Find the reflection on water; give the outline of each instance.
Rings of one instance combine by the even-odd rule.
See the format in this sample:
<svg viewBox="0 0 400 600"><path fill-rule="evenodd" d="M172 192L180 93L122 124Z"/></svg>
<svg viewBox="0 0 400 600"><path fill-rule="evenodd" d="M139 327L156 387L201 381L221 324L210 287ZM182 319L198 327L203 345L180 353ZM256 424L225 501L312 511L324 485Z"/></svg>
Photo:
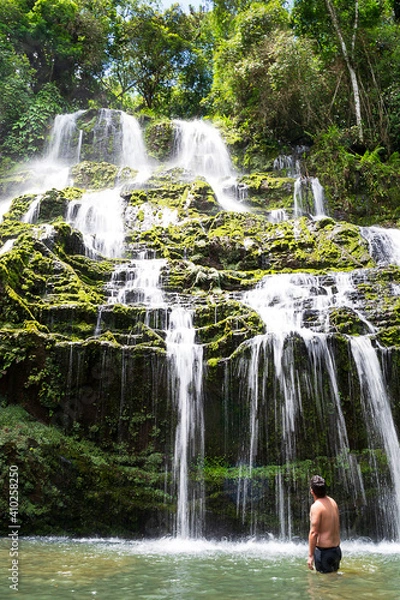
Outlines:
<svg viewBox="0 0 400 600"><path fill-rule="evenodd" d="M307 549L306 544L252 541L236 543L168 539L136 542L117 539L96 539L72 540L64 538L20 538L19 556L20 562L18 593L9 589L9 540L2 538L0 542L0 598L5 599L18 597L33 600L61 599L67 598L113 600L141 599L146 600L234 600L268 598L307 600L351 600L355 599L396 600L400 599L400 545L390 543L375 545L358 542L346 542L342 544L343 554L342 567L339 573L323 575L308 571L306 563Z"/></svg>

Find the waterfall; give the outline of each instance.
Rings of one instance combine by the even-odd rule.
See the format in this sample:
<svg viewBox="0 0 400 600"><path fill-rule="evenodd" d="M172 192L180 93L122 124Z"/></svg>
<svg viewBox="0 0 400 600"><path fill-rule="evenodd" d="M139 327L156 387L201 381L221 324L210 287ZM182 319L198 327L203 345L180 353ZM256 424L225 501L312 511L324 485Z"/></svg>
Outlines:
<svg viewBox="0 0 400 600"><path fill-rule="evenodd" d="M317 178L300 177L296 179L294 186L294 217L300 217L307 214L312 216L315 218L319 218L326 216L324 204L324 191L322 186Z"/></svg>
<svg viewBox="0 0 400 600"><path fill-rule="evenodd" d="M106 257L115 258L123 256L125 232L124 225L124 203L118 189L107 189L99 191L85 193L80 200L71 201L68 206L66 220L70 225L81 232L83 236L88 255L95 258L100 254Z"/></svg>
<svg viewBox="0 0 400 600"><path fill-rule="evenodd" d="M161 330L165 328L167 306L161 286L161 272L168 262L164 259L147 258L147 252L144 251L139 254L139 258L130 261L116 266L112 275L111 280L106 287L108 295L108 305L118 304L129 305L135 305L139 304L145 306L145 316L144 321L145 325ZM99 322L96 328L99 334Z"/></svg>
<svg viewBox="0 0 400 600"><path fill-rule="evenodd" d="M229 153L219 131L212 125L201 120L185 121L175 120L175 153L174 166L182 168L195 175L204 177L213 189L218 202L224 209L239 212L244 212L248 210L245 205L237 200L240 194Z"/></svg>
<svg viewBox="0 0 400 600"><path fill-rule="evenodd" d="M54 162L63 163L70 167L83 160L88 160L104 161L121 166L128 166L139 171L143 177L145 171L149 176L150 162L146 152L141 129L137 119L121 111L103 108L98 111L92 133L79 128L78 123L79 119L84 117L87 111L81 110L71 114L56 115L51 133L45 162ZM82 145L87 146L82 157Z"/></svg>
<svg viewBox="0 0 400 600"><path fill-rule="evenodd" d="M116 265L110 280L106 286L108 301L106 305L99 306L95 332L96 337L101 334L103 316L109 308L116 304L121 304L125 306L143 305L145 309L144 325L160 330L165 330L167 307L161 285L161 272L168 262L164 259L148 258L146 251L141 251L137 259L133 259L128 262Z"/></svg>
<svg viewBox="0 0 400 600"><path fill-rule="evenodd" d="M127 166L139 171L134 181L137 183L143 183L150 177L152 170L151 163L146 151L141 128L137 119L121 111L120 115L122 132L122 150L119 162L122 166Z"/></svg>
<svg viewBox="0 0 400 600"><path fill-rule="evenodd" d="M317 177L313 177L311 180L311 184L312 192L314 200L314 216L317 217L325 216L325 210L324 203L325 205L324 191L322 185Z"/></svg>
<svg viewBox="0 0 400 600"><path fill-rule="evenodd" d="M3 215L9 210L12 202L12 198L0 198L0 223L1 223L3 219Z"/></svg>
<svg viewBox="0 0 400 600"><path fill-rule="evenodd" d="M357 508L364 509L369 500L361 472L361 460L351 448L346 422L363 414L371 451L382 449L389 471L381 474L371 462L381 494L376 510L384 536L400 538L400 450L380 352L371 341L377 330L364 314L356 285L361 282L361 272L314 275L307 273L268 275L251 291L232 293L228 278L217 294L222 299L212 307L214 288L195 297L204 310L204 322L211 313L217 333L226 318L226 357L221 361L219 341L213 340L206 346L211 355L210 365L226 377L220 380L224 405L221 411L225 439L221 442L233 473L226 476L234 490L237 512L251 534L257 534L261 485L256 469L268 467L269 511L275 507L279 520L276 530L282 539L292 539L297 532L293 507L296 497L295 465L300 459L302 430L318 427L322 430L320 446L307 455L331 458L341 483ZM205 420L203 402L203 346L196 342L193 312L177 303L177 292L163 293L163 275L171 264L175 280L169 289L182 289L184 261L178 260L172 242L165 253L170 259L150 257L148 250L135 254L125 244L126 226L136 235L158 226L158 231L178 222L178 209L150 202L127 207L118 184L112 189L84 192L79 200L70 201L65 220L82 234L89 257L117 259L110 282L105 286L106 303L98 308L95 336L101 335L102 325L118 321L118 303L126 308L114 332L113 356L101 358L111 363L115 357L120 419L118 437L124 443L130 388L136 377L132 348L137 339L157 338L156 359L161 370L168 366L168 388L164 393L173 407L174 429L172 456L173 493L177 498L175 534L184 539L202 536L204 530L205 500L203 467L205 451ZM121 169L126 166L139 173L133 183L139 187L150 176L153 166L147 154L138 120L120 111L105 109L89 115L95 124L89 133L84 126L85 110L55 118L49 147L38 171L34 190L62 187L71 182L70 168L83 160L109 161ZM188 177L201 176L211 185L221 206L227 210L247 212L230 157L218 129L203 121L176 121L175 126L175 166L184 169ZM317 178L302 178L299 160L281 155L273 166L294 178L294 215L310 214L316 219L325 215L323 188ZM369 243L371 255L379 265L400 264L400 231L365 226L359 231ZM234 330L226 316L225 298L241 303L255 311L264 323L264 333L243 342L253 326L249 317L246 333ZM69 369L65 372L71 421L79 417L76 391L84 378L85 358L76 345L70 345ZM352 361L353 371L348 373L348 387L360 388L361 408L348 418L353 390L341 390L339 342ZM358 331L358 337L342 334L339 341L334 316L341 308ZM228 449L230 429L237 428L236 415L230 415L229 393L233 391L237 405L240 439L235 450ZM41 197L39 191L22 220L34 224L39 216ZM269 211L267 219L275 224L289 219L284 208ZM198 267L208 269L199 244L193 263L192 282ZM0 255L9 251L15 240L7 240L0 249ZM201 226L205 238L209 233L200 217L192 237ZM107 346L106 336L92 346ZM232 333L232 347L240 338L241 348L230 349ZM215 331L203 333L208 343ZM169 234L171 241L177 228L171 226ZM275 447L271 453L268 437L272 438ZM167 423L169 414L156 417ZM400 296L400 288L393 283L393 290ZM51 318L64 308L57 306ZM306 423L310 413L316 422ZM250 247L252 240L249 236L244 243ZM225 268L233 273L234 265Z"/></svg>
<svg viewBox="0 0 400 600"><path fill-rule="evenodd" d="M288 540L292 539L292 521L290 505L290 495L286 490L283 479L283 474L280 468L276 477L276 511L279 516L280 531L279 536L281 540ZM287 496L285 499L285 493L286 492Z"/></svg>
<svg viewBox="0 0 400 600"><path fill-rule="evenodd" d="M110 189L86 192L80 200L70 202L66 219L75 228L83 234L88 255L94 257L99 254L112 258L121 257L124 253L125 221L125 206L121 194L121 186ZM147 156L140 127L136 119L122 112L108 109L101 109L93 131L92 152L96 154L96 160L107 160L122 167L128 166L137 171L136 183L144 182L149 176L151 172L150 162ZM62 144L59 140L54 146L62 151Z"/></svg>
<svg viewBox="0 0 400 600"><path fill-rule="evenodd" d="M272 223L279 223L285 221L287 221L289 217L288 216L287 212L283 209L274 209L276 210L271 210L269 213L269 221Z"/></svg>
<svg viewBox="0 0 400 600"><path fill-rule="evenodd" d="M0 255L4 254L8 252L12 249L15 242L15 238L11 239L8 239L0 248Z"/></svg>
<svg viewBox="0 0 400 600"><path fill-rule="evenodd" d="M50 163L58 161L63 162L68 166L78 163L80 160L80 151L82 143L82 131L78 129L77 122L78 118L86 112L83 109L70 114L66 114L56 115L50 136L50 140L45 161Z"/></svg>
<svg viewBox="0 0 400 600"><path fill-rule="evenodd" d="M282 154L278 155L274 161L273 165L273 169L279 173L282 173L288 177L296 179L300 177L302 169L301 160L302 155L308 152L309 148L303 145L297 145L292 150L292 154L288 155L286 154Z"/></svg>
<svg viewBox="0 0 400 600"><path fill-rule="evenodd" d="M393 538L398 540L400 536L400 446L391 410L390 402L387 393L387 388L375 348L372 346L370 338L363 336L351 339L351 347L360 381L361 398L370 439L368 446L372 448L377 442L385 451L392 480L393 492L392 498L387 488L385 491L383 501L386 505L384 513L386 520L386 531L391 531Z"/></svg>
<svg viewBox="0 0 400 600"><path fill-rule="evenodd" d="M154 259L146 258L146 252L142 252L139 258L133 260L126 264L117 265L108 288L110 295L110 303L130 304L141 303L145 304L149 308L159 307L165 305L162 289L160 287L160 276L162 268L166 265L166 259Z"/></svg>
<svg viewBox="0 0 400 600"><path fill-rule="evenodd" d="M204 426L202 388L203 373L202 368L203 352L201 346L195 343L196 332L193 326L192 314L187 310L180 307L176 307L171 310L166 340L168 360L170 365L170 387L173 400L178 412L178 420L176 429L174 455L174 475L177 491L177 507L176 530L177 536L182 538L197 537L201 535L204 516L204 488L202 478L202 471L204 456Z"/></svg>
<svg viewBox="0 0 400 600"><path fill-rule="evenodd" d="M22 222L29 223L33 224L36 223L39 217L40 213L40 205L42 197L38 196L35 200L32 201L30 205L28 210L22 219Z"/></svg>
<svg viewBox="0 0 400 600"><path fill-rule="evenodd" d="M300 173L301 171L300 166L300 162L295 156L291 155L280 155L274 160L273 167L274 170L280 172L284 171L288 177L296 178L300 177Z"/></svg>
<svg viewBox="0 0 400 600"><path fill-rule="evenodd" d="M307 148L303 146L299 146L294 151L293 155L280 155L274 160L273 169L279 173L283 172L288 177L295 178L293 199L294 201L294 217L300 217L304 215L309 215L317 219L326 216L324 190L318 178L316 177L307 177L302 174L300 157L302 153L306 152ZM286 220L286 218L282 218L283 214L278 214L279 220ZM280 222L271 219L274 222Z"/></svg>
<svg viewBox="0 0 400 600"><path fill-rule="evenodd" d="M378 265L396 264L400 266L400 231L397 229L386 229L379 227L362 227L360 231L363 237L368 241L370 253Z"/></svg>
<svg viewBox="0 0 400 600"><path fill-rule="evenodd" d="M203 473L204 451L204 425L202 389L203 377L203 347L195 343L196 331L193 326L193 317L191 312L179 306L173 306L170 310L168 327L166 331L166 343L169 366L169 393L177 412L177 422L175 436L173 463L173 472L177 498L176 535L181 538L201 537L204 518L204 490ZM146 308L146 323L151 312L159 308L166 314L167 308L160 284L161 272L166 263L165 259L155 259L147 258L147 252L141 252L138 259L133 259L128 263L117 265L107 288L110 305L118 303L128 305L144 304ZM123 367L121 377L121 415L124 407L127 357L123 348ZM99 312L95 333L100 334L101 324L101 312ZM156 323L156 327L160 327L160 323Z"/></svg>
<svg viewBox="0 0 400 600"><path fill-rule="evenodd" d="M330 312L333 307L344 306L358 315L358 309L353 298L355 289L352 283L352 274L341 274L319 277L306 274L266 276L255 289L244 294L243 301L259 313L266 326L266 334L254 338L245 344L250 348L250 358L242 358L241 375L249 407L249 435L247 459L251 471L257 456L260 410L260 404L264 404L264 410L274 410L277 430L282 432L281 455L283 463L288 465L297 459L296 439L299 419L303 417L303 405L308 398L317 406L322 422L330 422L334 413L334 427L330 428L328 434L330 451L336 456L342 456L349 467L341 473L347 489L351 489L355 500L362 505L366 503L364 487L358 466L350 456L349 451L350 446L337 378L337 367L330 343ZM280 513L287 510L281 534L290 538L292 518L290 512L290 502L283 499L282 482L278 476L277 482L279 493L277 497ZM365 369L376 372L372 356L364 355ZM398 442L394 439L389 452L399 452ZM367 332L374 329L363 316L362 322ZM302 348L301 355L294 348L300 344ZM243 507L249 502L246 498L243 501ZM269 366L269 361L273 361L273 370Z"/></svg>
<svg viewBox="0 0 400 600"><path fill-rule="evenodd" d="M121 123L120 115L119 111L115 111L110 109L102 108L98 113L97 119L93 129L93 134L92 149L95 153L97 162L102 160L114 164L119 164L119 160L121 155L123 134Z"/></svg>

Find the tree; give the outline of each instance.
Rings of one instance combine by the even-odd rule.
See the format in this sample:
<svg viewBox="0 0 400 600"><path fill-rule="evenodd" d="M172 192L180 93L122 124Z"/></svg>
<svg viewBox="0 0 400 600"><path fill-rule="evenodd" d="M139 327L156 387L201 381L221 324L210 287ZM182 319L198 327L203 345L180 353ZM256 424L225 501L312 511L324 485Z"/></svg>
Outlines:
<svg viewBox="0 0 400 600"><path fill-rule="evenodd" d="M98 80L105 63L105 52L108 41L109 22L115 12L111 0L38 0L34 1L20 0L3 0L0 9L0 26L18 54L25 55L36 73L35 82L35 91L39 91L42 86L50 82L55 82L63 94L71 99L86 98L98 90Z"/></svg>
<svg viewBox="0 0 400 600"><path fill-rule="evenodd" d="M392 10L388 2L375 0L354 0L350 2L343 0L295 0L292 15L296 33L314 38L318 43L321 57L325 60L327 68L337 77L336 89L334 93L333 100L338 107L340 99L339 88L344 89L342 97L345 93L343 70L337 68L339 55L347 73L351 91L351 102L347 104L353 114L358 142L365 143L365 123L369 118L369 125L372 124L374 109L377 113L381 111L382 95L378 98L376 106L373 110L370 103L369 90L378 90L379 85L373 68L372 47L369 43L369 37L378 25L388 18ZM370 132L371 139L376 137L376 133Z"/></svg>
<svg viewBox="0 0 400 600"><path fill-rule="evenodd" d="M354 5L354 11L353 32L350 51L348 48L341 28L336 10L332 1L330 0L324 0L338 39L340 43L341 51L349 73L353 92L355 115L358 132L358 135L360 142L364 143L364 137L361 110L360 92L358 80L354 63L354 57L355 45L358 31L359 11L359 4L358 0L355 0Z"/></svg>
<svg viewBox="0 0 400 600"><path fill-rule="evenodd" d="M255 79L250 83L247 76L249 70L255 72L260 61L260 51L265 41L275 31L287 28L289 22L287 13L280 0L272 0L267 3L257 2L238 14L232 21L232 34L226 39L220 41L215 51L214 68L214 77L211 96L215 110L226 115L237 115L249 109L259 102L259 87Z"/></svg>
<svg viewBox="0 0 400 600"><path fill-rule="evenodd" d="M203 16L193 12L186 16L177 3L163 13L149 5L127 0L124 4L124 10L118 15L113 32L113 43L110 51L108 77L105 81L117 100L123 103L124 99L133 95L140 98L146 108L167 114L171 112L171 100L177 110L182 109L189 114L207 93L210 85L210 75L205 53L206 45L201 33Z"/></svg>

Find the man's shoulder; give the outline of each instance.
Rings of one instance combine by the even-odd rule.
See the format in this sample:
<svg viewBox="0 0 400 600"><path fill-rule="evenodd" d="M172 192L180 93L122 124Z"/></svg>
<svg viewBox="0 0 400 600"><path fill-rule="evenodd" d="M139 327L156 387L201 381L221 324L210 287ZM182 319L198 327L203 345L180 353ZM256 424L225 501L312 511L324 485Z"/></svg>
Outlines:
<svg viewBox="0 0 400 600"><path fill-rule="evenodd" d="M321 498L317 498L311 507L315 510L321 510L327 506L331 505L336 506L337 506L335 500L329 496L325 496Z"/></svg>
<svg viewBox="0 0 400 600"><path fill-rule="evenodd" d="M316 513L320 512L324 507L324 505L320 498L317 498L311 506L311 513L315 514Z"/></svg>

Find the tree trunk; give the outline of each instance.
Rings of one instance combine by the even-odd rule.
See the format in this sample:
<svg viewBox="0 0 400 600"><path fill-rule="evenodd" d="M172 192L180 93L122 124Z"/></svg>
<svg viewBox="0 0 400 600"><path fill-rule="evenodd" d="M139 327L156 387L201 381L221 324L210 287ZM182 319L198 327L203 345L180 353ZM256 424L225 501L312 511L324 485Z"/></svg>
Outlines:
<svg viewBox="0 0 400 600"><path fill-rule="evenodd" d="M356 73L344 39L334 7L331 0L324 0L332 20L336 33L340 43L342 54L346 64L349 73L352 86L356 121L358 131L359 141L363 142L364 138L361 111L361 105L359 85ZM355 37L357 28L358 16L358 2L356 2L356 11L352 45L353 49L355 45Z"/></svg>

